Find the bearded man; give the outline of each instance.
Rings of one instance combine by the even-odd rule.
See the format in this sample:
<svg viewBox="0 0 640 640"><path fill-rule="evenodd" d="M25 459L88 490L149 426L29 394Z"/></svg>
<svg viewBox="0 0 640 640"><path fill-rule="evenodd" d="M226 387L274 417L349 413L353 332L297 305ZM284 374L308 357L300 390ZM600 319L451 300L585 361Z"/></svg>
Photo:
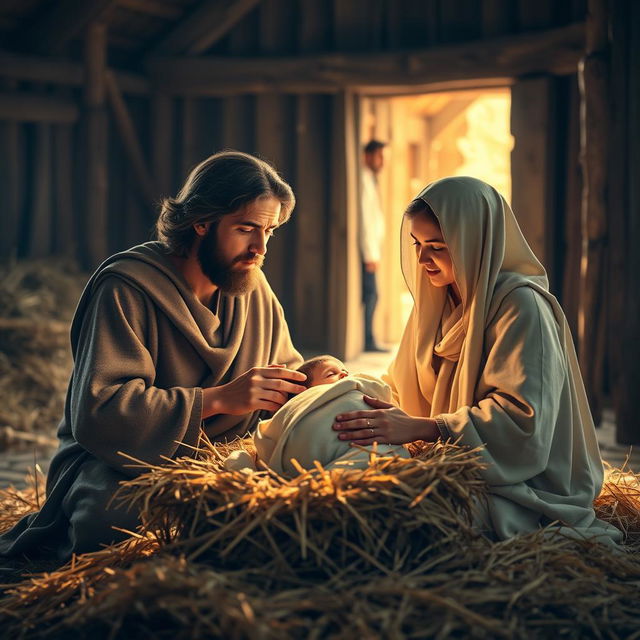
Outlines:
<svg viewBox="0 0 640 640"><path fill-rule="evenodd" d="M140 472L122 453L150 464L192 453L203 431L215 442L246 434L254 425L261 410L275 411L287 400L288 394L302 392L305 375L294 370L303 360L292 344L282 309L260 269L273 231L287 221L296 202L292 190L267 163L244 153L226 151L211 156L193 170L177 197L164 200L157 224L158 241L143 244L108 258L90 279L81 298L72 324L71 340L74 365L58 435L61 444L51 464L47 480L47 500L40 511L26 517L0 538L0 555L16 555L46 549L64 562L72 554L90 551L125 537L113 527L131 530L137 526L137 515L109 504L121 481Z"/></svg>

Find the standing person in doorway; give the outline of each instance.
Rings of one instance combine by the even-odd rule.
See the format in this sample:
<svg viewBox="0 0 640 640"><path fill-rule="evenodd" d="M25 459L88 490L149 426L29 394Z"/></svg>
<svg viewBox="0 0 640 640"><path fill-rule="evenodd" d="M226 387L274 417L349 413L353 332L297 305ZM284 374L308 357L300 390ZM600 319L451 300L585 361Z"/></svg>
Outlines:
<svg viewBox="0 0 640 640"><path fill-rule="evenodd" d="M378 298L376 273L381 259L381 252L385 230L385 224L378 186L378 175L384 164L383 150L385 143L372 139L363 148L363 162L361 192L360 227L360 246L362 262L362 298L364 305L364 317L365 351L383 352L387 351L377 344L373 334L373 318Z"/></svg>

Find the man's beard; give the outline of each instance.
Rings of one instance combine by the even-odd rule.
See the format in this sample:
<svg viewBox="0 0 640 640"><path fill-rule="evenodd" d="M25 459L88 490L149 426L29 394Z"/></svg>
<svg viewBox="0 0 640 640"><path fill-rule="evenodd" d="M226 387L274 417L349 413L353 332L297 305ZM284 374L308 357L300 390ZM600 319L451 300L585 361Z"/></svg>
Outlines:
<svg viewBox="0 0 640 640"><path fill-rule="evenodd" d="M197 256L202 271L221 292L231 295L242 295L250 292L256 288L260 277L259 272L264 259L261 255L248 253L237 256L230 261L223 261L220 256L217 234L217 224L213 223L202 239ZM244 270L234 270L232 265L244 261L255 261L257 266Z"/></svg>

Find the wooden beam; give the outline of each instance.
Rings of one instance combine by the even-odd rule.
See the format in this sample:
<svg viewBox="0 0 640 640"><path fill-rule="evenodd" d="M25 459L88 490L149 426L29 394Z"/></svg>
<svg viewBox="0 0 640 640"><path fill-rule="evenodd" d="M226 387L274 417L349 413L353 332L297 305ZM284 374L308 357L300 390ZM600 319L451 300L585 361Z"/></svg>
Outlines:
<svg viewBox="0 0 640 640"><path fill-rule="evenodd" d="M196 8L170 31L151 51L151 55L170 54L180 54L197 55L205 51L218 41L251 10L258 4L260 0L203 0Z"/></svg>
<svg viewBox="0 0 640 640"><path fill-rule="evenodd" d="M108 71L105 73L106 91L123 144L125 151L134 173L138 187L149 212L153 211L154 204L158 197L158 191L147 168L141 145L136 134L133 122L113 74Z"/></svg>
<svg viewBox="0 0 640 640"><path fill-rule="evenodd" d="M42 53L60 53L71 40L80 36L89 24L100 21L107 11L117 4L117 0L61 0L51 4L49 10L43 11L36 21L19 40L30 45L29 49Z"/></svg>
<svg viewBox="0 0 640 640"><path fill-rule="evenodd" d="M141 13L147 15L169 20L175 20L179 18L184 14L180 7L155 0L118 0L117 5L132 12Z"/></svg>
<svg viewBox="0 0 640 640"><path fill-rule="evenodd" d="M608 243L608 214L607 199L608 177L607 166L610 117L609 105L608 38L607 30L608 24L605 0L589 0L587 22L587 48L585 57L580 63L579 82L581 98L580 121L580 152L583 180L581 213L582 223L582 248L579 321L578 326L578 352L585 385L594 419L599 422L601 418L604 396L604 368L606 341L607 302L606 279Z"/></svg>
<svg viewBox="0 0 640 640"><path fill-rule="evenodd" d="M172 166L173 156L172 152L173 144L173 98L157 89L152 95L151 105L152 149L153 180L158 187L160 196L169 196L172 192Z"/></svg>
<svg viewBox="0 0 640 640"><path fill-rule="evenodd" d="M297 93L335 93L346 87L352 88L400 85L421 85L462 80L514 77L543 72L562 75L576 72L584 47L584 23L580 22L562 28L412 51L373 53L338 53L289 57L232 58L216 56L193 58L170 57L150 59L148 63L149 72L156 82L176 94L193 95L229 95L235 93L259 93L275 91Z"/></svg>
<svg viewBox="0 0 640 640"><path fill-rule="evenodd" d="M52 58L40 56L26 56L0 50L0 77L21 81L26 81L74 87L82 87L84 83L84 65L60 58ZM116 75L119 86L124 93L144 95L149 93L150 82L144 77L130 72L112 70Z"/></svg>
<svg viewBox="0 0 640 640"><path fill-rule="evenodd" d="M84 230L87 266L94 267L107 257L109 252L108 231L108 121L105 105L106 88L105 84L106 70L106 29L104 25L95 23L91 25L87 31L85 41L86 81L84 95L86 132L85 136L84 155L87 176L84 206L82 212L85 223Z"/></svg>
<svg viewBox="0 0 640 640"><path fill-rule="evenodd" d="M70 98L22 92L1 92L0 97L0 119L21 122L62 123L73 123L78 119L79 111L75 102Z"/></svg>

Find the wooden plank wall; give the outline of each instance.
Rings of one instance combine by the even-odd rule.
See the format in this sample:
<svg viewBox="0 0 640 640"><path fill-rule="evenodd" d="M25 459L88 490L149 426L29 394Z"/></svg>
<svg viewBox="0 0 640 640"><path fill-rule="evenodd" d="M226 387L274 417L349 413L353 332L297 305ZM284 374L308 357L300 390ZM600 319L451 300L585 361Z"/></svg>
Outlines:
<svg viewBox="0 0 640 640"><path fill-rule="evenodd" d="M326 350L328 319L333 312L328 267L342 257L331 254L331 230L337 210L347 206L336 178L336 125L345 115L341 102L346 105L345 96L268 94L207 98L171 96L167 87L156 86L148 97L124 97L157 188L157 197L175 194L191 166L219 148L234 148L258 154L272 161L297 192L298 204L292 220L271 242L265 270L283 304L298 344L310 350ZM571 0L560 3L548 0L356 0L319 3L314 0L264 0L215 45L216 54L240 55L310 53L324 51L371 51L430 46L564 25L584 17L586 0ZM81 187L86 181L86 145L79 123L49 123L36 132L37 124L2 121L0 127L2 197L6 223L0 236L1 255L18 250L19 255L84 253L96 214L91 196L83 197ZM112 252L149 238L153 213L141 199L111 114L108 120L108 175L106 252ZM68 89L65 93L81 105L81 91ZM85 257L85 267L95 267L95 258ZM36 183L39 201L30 196Z"/></svg>
<svg viewBox="0 0 640 640"><path fill-rule="evenodd" d="M640 5L633 0L619 0L613 3L612 20L613 43L611 55L611 77L612 113L609 204L610 249L608 253L610 302L608 306L608 350L611 394L616 415L617 441L624 444L640 444L640 430L637 407L637 391L640 387L640 341L638 337L638 324L640 316L640 298L638 294L640 278L640 175L640 91Z"/></svg>

